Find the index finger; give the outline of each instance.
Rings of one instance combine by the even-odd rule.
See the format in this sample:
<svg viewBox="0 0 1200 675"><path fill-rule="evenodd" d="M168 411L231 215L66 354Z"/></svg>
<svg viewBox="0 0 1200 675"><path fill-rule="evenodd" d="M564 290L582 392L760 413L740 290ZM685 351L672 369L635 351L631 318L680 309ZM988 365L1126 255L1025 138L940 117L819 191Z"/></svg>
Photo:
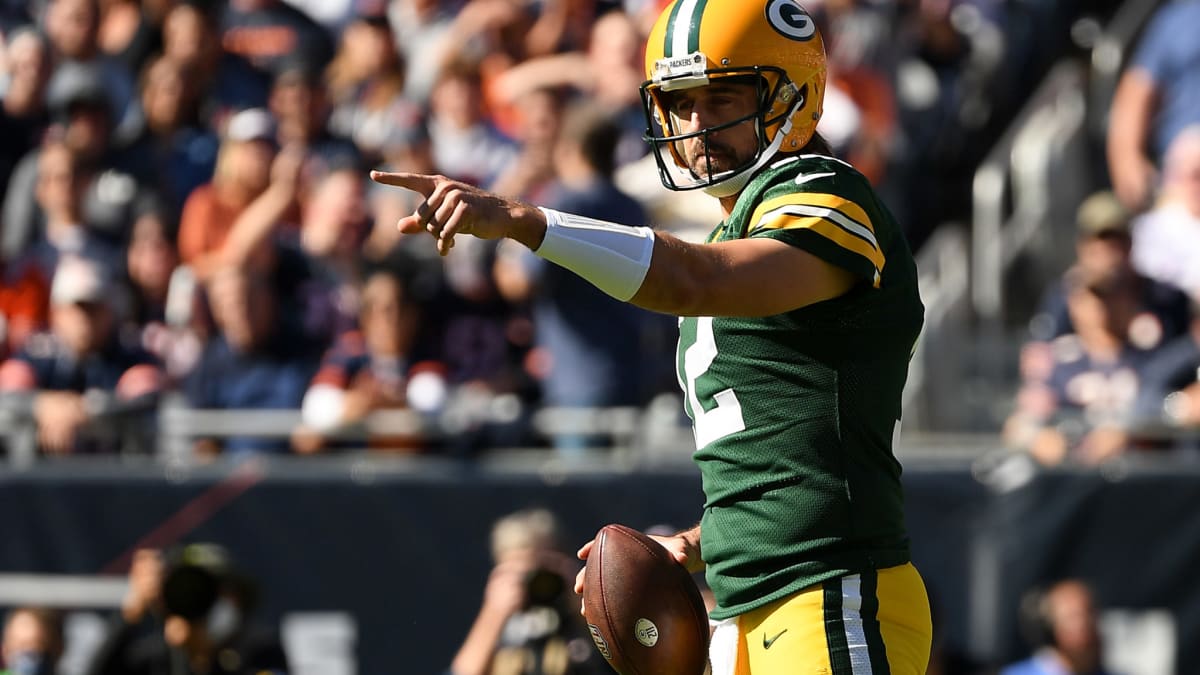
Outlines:
<svg viewBox="0 0 1200 675"><path fill-rule="evenodd" d="M581 560L586 560L589 556L594 544L594 540L591 540L586 543L577 551L576 556Z"/></svg>
<svg viewBox="0 0 1200 675"><path fill-rule="evenodd" d="M405 172L387 172L372 170L369 177L377 183L404 188L418 192L427 197L432 194L436 186L436 179L432 176L422 174Z"/></svg>

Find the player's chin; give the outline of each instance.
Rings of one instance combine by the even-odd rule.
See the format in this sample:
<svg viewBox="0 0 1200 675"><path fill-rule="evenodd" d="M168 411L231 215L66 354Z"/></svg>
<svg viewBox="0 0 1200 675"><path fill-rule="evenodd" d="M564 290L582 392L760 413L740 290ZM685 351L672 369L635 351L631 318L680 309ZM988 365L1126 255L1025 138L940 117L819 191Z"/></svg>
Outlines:
<svg viewBox="0 0 1200 675"><path fill-rule="evenodd" d="M711 176L718 176L731 170L735 167L733 162L722 157L711 157L707 160L702 158L693 162L691 166L692 173L702 179L707 179Z"/></svg>

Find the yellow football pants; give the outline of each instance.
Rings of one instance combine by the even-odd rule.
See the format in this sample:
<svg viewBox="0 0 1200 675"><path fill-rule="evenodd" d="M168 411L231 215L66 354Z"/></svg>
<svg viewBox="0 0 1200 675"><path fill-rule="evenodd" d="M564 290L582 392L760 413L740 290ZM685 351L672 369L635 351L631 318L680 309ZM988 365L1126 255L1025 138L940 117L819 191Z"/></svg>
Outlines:
<svg viewBox="0 0 1200 675"><path fill-rule="evenodd" d="M713 675L924 675L930 654L932 629L929 604L923 581L914 566L907 564L869 573L851 575L808 588L763 607L718 624L710 646Z"/></svg>

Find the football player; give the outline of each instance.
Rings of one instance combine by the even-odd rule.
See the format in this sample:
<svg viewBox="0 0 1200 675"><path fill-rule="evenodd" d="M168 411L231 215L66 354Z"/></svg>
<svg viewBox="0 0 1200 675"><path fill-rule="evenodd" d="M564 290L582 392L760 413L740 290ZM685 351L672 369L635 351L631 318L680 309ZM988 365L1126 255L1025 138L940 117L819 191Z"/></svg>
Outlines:
<svg viewBox="0 0 1200 675"><path fill-rule="evenodd" d="M899 464L893 454L908 361L924 320L912 254L896 222L861 173L833 156L815 128L821 117L826 74L823 41L810 15L792 0L677 0L665 8L648 39L643 94L650 142L665 186L674 190L702 189L720 201L725 217L702 244L685 242L660 231L599 221L523 204L438 176L375 172L375 181L419 191L426 200L398 226L405 233L428 232L445 255L458 235L513 238L621 300L681 317L677 371L693 427L706 500L699 526L659 540L690 571L704 570L716 600L710 656L714 675L790 675L798 672L924 674L930 652L931 622L925 587L911 561L903 514Z"/></svg>

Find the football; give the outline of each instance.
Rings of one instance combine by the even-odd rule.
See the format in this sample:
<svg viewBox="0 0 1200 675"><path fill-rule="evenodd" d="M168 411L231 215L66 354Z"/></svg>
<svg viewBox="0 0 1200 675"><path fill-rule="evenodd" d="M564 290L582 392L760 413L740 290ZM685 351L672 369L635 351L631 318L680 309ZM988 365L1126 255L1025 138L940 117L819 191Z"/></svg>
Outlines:
<svg viewBox="0 0 1200 675"><path fill-rule="evenodd" d="M706 610L698 588L688 572L657 542L639 531L617 524L609 524L598 532L585 565L583 602L585 618L594 643L611 667L622 675L701 675L707 667L709 630Z"/></svg>

